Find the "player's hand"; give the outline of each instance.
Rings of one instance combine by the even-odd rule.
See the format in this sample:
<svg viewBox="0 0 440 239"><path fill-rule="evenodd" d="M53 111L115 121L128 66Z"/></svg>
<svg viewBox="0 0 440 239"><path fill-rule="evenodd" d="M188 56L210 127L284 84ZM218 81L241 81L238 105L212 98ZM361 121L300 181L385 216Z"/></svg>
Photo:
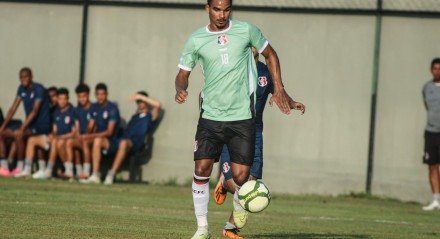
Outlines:
<svg viewBox="0 0 440 239"><path fill-rule="evenodd" d="M21 128L15 131L14 132L15 137L16 139L20 139L23 138L24 133L24 129Z"/></svg>
<svg viewBox="0 0 440 239"><path fill-rule="evenodd" d="M279 90L275 91L274 93L271 97L269 101L269 105L272 106L274 102L284 114L290 114L291 110L290 106L289 105L289 98L290 98L283 88Z"/></svg>
<svg viewBox="0 0 440 239"><path fill-rule="evenodd" d="M302 116L305 112L305 105L300 102L297 102L293 100L293 99L289 97L289 103L290 109L297 110L301 111Z"/></svg>
<svg viewBox="0 0 440 239"><path fill-rule="evenodd" d="M138 95L140 94L135 94L130 96L129 96L128 100L132 102L139 100L142 100L142 96Z"/></svg>
<svg viewBox="0 0 440 239"><path fill-rule="evenodd" d="M188 96L188 92L185 90L177 90L176 93L175 97L175 101L180 104L182 104L186 102Z"/></svg>

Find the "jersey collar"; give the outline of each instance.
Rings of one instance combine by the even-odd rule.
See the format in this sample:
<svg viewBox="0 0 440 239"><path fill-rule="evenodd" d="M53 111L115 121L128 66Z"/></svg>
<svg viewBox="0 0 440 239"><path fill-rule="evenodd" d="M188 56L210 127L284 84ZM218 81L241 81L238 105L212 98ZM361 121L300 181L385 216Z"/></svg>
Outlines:
<svg viewBox="0 0 440 239"><path fill-rule="evenodd" d="M220 31L210 31L209 28L209 23L206 27L206 31L209 33L214 34L219 34L224 33L230 30L232 26L232 20L229 20L229 25L227 29Z"/></svg>

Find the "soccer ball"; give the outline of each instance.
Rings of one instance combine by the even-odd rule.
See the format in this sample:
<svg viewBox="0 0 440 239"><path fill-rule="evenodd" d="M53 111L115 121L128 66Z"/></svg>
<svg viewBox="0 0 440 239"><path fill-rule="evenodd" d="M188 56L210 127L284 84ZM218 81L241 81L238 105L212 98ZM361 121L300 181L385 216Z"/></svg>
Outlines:
<svg viewBox="0 0 440 239"><path fill-rule="evenodd" d="M240 205L247 211L253 213L261 212L269 205L271 197L270 193L266 185L261 181L252 180L245 183L240 189L238 193L238 197Z"/></svg>

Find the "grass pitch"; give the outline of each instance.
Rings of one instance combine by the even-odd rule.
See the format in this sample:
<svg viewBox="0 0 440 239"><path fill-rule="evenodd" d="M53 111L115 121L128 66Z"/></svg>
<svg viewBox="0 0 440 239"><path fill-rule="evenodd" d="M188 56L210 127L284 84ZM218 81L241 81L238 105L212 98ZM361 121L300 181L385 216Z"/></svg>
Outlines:
<svg viewBox="0 0 440 239"><path fill-rule="evenodd" d="M21 179L0 179L0 238L158 238L190 238L196 229L195 219L193 215L191 191L188 187L145 185L117 184L109 187L101 185L84 185L60 181L40 181ZM338 197L298 196L275 195L269 207L261 213L250 215L248 224L241 232L247 238L273 238L318 239L338 238L342 239L399 238L417 239L428 238L440 238L440 211L430 212L423 212L420 205L373 198L344 196ZM211 200L209 208L209 216L210 230L213 238L221 238L221 230L232 208L231 195L223 206L218 206Z"/></svg>

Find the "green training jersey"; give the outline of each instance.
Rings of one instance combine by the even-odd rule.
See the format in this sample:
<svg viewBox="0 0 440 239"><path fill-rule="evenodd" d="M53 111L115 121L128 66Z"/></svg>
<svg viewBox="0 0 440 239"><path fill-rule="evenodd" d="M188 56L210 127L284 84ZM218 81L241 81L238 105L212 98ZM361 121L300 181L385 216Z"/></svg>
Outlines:
<svg viewBox="0 0 440 239"><path fill-rule="evenodd" d="M217 32L211 32L207 26L199 29L192 34L185 44L179 64L179 68L190 72L195 66L198 61L200 63L204 77L204 85L201 93L202 101L201 109L202 113L202 118L218 121L233 121L244 120L252 118L252 114L255 100L254 101L257 78L256 66L251 49L252 45L261 53L268 44L268 42L257 27L248 23L235 20L231 20L227 29Z"/></svg>

